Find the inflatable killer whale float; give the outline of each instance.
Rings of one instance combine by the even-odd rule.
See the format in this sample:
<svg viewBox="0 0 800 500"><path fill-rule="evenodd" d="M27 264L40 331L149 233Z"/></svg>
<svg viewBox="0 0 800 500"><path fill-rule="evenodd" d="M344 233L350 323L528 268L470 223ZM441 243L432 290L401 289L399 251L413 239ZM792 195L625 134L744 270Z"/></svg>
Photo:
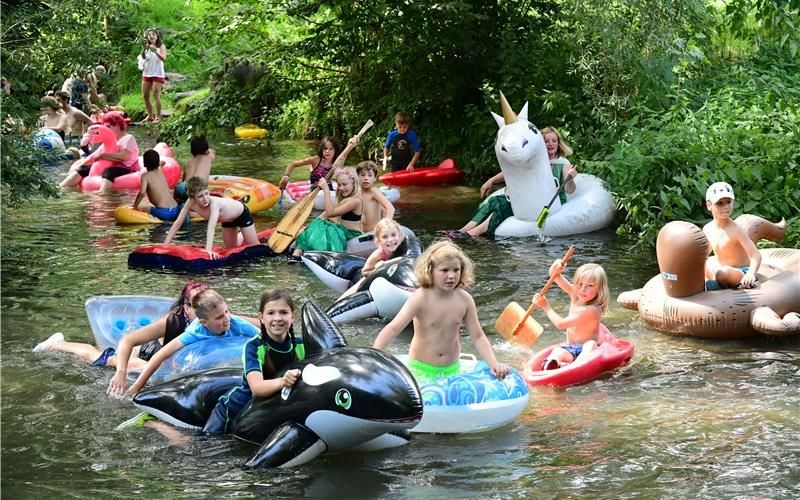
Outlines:
<svg viewBox="0 0 800 500"><path fill-rule="evenodd" d="M302 259L305 264L325 285L341 294L360 281L363 277L362 272L367 257L353 254L325 251L310 251L303 254ZM418 238L412 234L405 237L406 250L404 256L416 259L421 255L423 247Z"/></svg>
<svg viewBox="0 0 800 500"><path fill-rule="evenodd" d="M129 333L156 321L166 315L173 300L165 297L123 295L125 296L99 296L87 298L85 305L87 316L96 342L101 350L111 347L116 349L120 340ZM183 347L167 358L153 375L152 380L165 380L188 374L220 367L242 367L241 357L243 348L248 339L244 337L223 337L225 338L203 340Z"/></svg>
<svg viewBox="0 0 800 500"><path fill-rule="evenodd" d="M378 267L370 276L362 281L355 293L338 299L325 311L335 323L342 323L358 319L373 317L394 318L411 295L418 288L415 275L416 257L399 257L385 262L382 266ZM306 263L316 273L322 268L319 263L332 256L324 256L312 255ZM339 268L344 270L348 268L348 264L342 264ZM350 270L358 265L350 262ZM347 262L347 258L342 257L341 261ZM360 267L357 272L360 279ZM347 278L342 278L342 284Z"/></svg>
<svg viewBox="0 0 800 500"><path fill-rule="evenodd" d="M335 452L350 449L373 450L402 445L408 441L408 431L421 421L423 410L421 395L414 378L400 361L376 349L347 347L345 339L332 321L310 301L302 310L302 332L307 358L287 366L283 371L296 368L302 370L300 380L291 388L267 398L253 398L232 423L231 433L238 438L260 446L245 465L249 467L288 467L306 463L324 452ZM221 369L202 372L170 381L141 392L134 397L134 404L148 413L177 426L195 429L202 428L215 405L219 396L241 381L243 370Z"/></svg>
<svg viewBox="0 0 800 500"><path fill-rule="evenodd" d="M762 335L773 336L800 335L800 249L772 248L760 250L762 262L757 275L758 281L754 289L725 289L717 291L705 291L705 263L710 250L709 242L700 228L688 222L676 221L666 224L659 233L656 248L660 274L652 278L643 288L621 293L616 301L624 307L638 311L642 319L652 327L671 334L730 339ZM786 231L785 221L776 224L754 215L743 214L735 219L755 243L762 238L780 242Z"/></svg>
<svg viewBox="0 0 800 500"><path fill-rule="evenodd" d="M516 116L501 92L501 102L503 117L492 113L499 127L495 143L495 153L506 182L506 188L497 191L491 196L507 196L514 214L499 225L494 234L499 237L523 237L541 234L545 236L564 236L595 231L609 226L612 221L615 207L613 197L603 186L602 180L590 174L578 174L575 179L576 191L568 196L568 202L562 205L558 197L556 197L542 228L537 228L536 219L557 191L553 177L543 136L536 126L528 120L528 102Z"/></svg>

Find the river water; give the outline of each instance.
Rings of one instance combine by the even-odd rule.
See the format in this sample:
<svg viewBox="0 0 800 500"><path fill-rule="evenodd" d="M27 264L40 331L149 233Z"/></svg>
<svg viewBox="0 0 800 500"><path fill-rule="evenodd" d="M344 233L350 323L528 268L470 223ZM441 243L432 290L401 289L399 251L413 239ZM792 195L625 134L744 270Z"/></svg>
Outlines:
<svg viewBox="0 0 800 500"><path fill-rule="evenodd" d="M33 345L59 330L72 341L93 342L83 305L90 296L120 294L176 296L189 274L127 268L127 254L136 247L163 240L168 226L115 226L111 212L115 206L132 203L133 193L101 195L67 192L57 201L34 201L20 209L3 211L2 227L2 494L4 498L127 497L136 495L148 498L268 497L411 498L460 497L516 498L547 497L668 498L783 498L800 496L800 340L762 339L726 342L673 337L647 329L635 313L613 304L603 321L617 336L634 340L637 350L630 366L603 380L561 391L533 391L527 408L515 423L487 433L456 435L417 435L407 447L380 452L325 455L306 465L286 470L243 470L241 466L254 447L230 437L195 439L177 446L147 427L116 433L115 426L138 413L129 401L105 397L112 370L91 367L68 354L32 354ZM657 270L652 252L631 250L631 243L608 231L546 242L533 239L496 242L484 240L458 241L476 264L476 284L471 287L483 325L500 359L518 368L530 353L508 346L493 328L494 320L510 300L526 301L546 280L547 266L573 243L578 248L569 268L588 262L601 263L608 271L612 296L643 285ZM299 304L311 299L325 308L337 297L308 270L276 258L210 271L200 276L223 294L234 312L254 314L262 290L279 285L289 288ZM475 187L403 188L397 217L427 244L435 240L439 229L460 227L479 201ZM277 180L287 162L311 154L316 145L302 142L241 142L224 133L211 141L218 154L213 172ZM342 326L350 344L368 346L384 322L375 318ZM546 327L538 349L563 338L539 311L535 317ZM274 225L282 213L274 208L255 217L258 231ZM195 224L179 241L204 242L204 224ZM557 311L567 310L567 297L555 289L548 295ZM406 352L411 333L403 333L389 348L394 353ZM48 170L55 180L64 175L66 165ZM189 157L186 145L175 149L181 163ZM153 145L141 129L135 130L141 145ZM463 350L475 352L466 336Z"/></svg>

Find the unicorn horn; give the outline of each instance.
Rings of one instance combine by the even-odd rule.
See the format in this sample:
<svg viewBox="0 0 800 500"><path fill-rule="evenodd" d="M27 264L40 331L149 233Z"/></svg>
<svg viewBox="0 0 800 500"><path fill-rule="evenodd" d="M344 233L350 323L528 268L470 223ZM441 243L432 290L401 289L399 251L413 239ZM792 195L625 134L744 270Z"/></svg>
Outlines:
<svg viewBox="0 0 800 500"><path fill-rule="evenodd" d="M511 108L503 93L501 90L500 95L501 106L506 126L507 125L513 123L517 121L517 117Z"/></svg>

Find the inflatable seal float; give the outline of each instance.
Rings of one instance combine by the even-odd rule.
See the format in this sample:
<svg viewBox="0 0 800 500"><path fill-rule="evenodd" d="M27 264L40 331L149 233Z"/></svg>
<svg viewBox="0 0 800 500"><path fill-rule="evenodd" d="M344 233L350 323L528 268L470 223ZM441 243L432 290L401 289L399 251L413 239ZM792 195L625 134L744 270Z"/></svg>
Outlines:
<svg viewBox="0 0 800 500"><path fill-rule="evenodd" d="M491 196L508 196L514 215L508 218L497 227L495 235L501 237L521 237L537 235L552 236L564 236L595 231L609 226L612 221L615 207L613 197L603 186L602 180L590 174L578 174L575 179L576 191L570 195L566 204L562 205L557 196L542 228L537 228L536 219L557 190L554 182L546 148L542 134L535 125L528 121L528 102L524 105L518 116L514 114L501 92L502 117L492 112L499 127L495 145L497 159L505 178L506 188L497 191Z"/></svg>
<svg viewBox="0 0 800 500"><path fill-rule="evenodd" d="M800 250L784 248L761 249L762 263L757 275L758 281L756 287L751 289L729 289L705 292L705 263L710 251L709 243L701 228L688 222L676 221L664 225L657 238L657 256L661 274L652 278L643 288L622 293L617 299L619 304L629 309L638 310L643 320L652 327L671 334L730 339L761 335L783 336L800 335ZM785 221L775 224L755 215L743 214L735 220L756 243L760 238L780 242L786 230Z"/></svg>
<svg viewBox="0 0 800 500"><path fill-rule="evenodd" d="M231 432L235 437L261 446L245 465L249 467L288 467L306 463L322 453L349 449L372 450L401 445L408 442L408 431L422 421L423 407L420 391L412 375L399 360L378 350L369 348L348 348L340 330L310 301L302 310L302 332L307 358L287 366L284 370L301 369L301 378L293 387L267 398L253 398L232 423ZM141 392L134 397L134 405L155 416L178 426L197 429L202 428L221 394L242 381L242 370L219 369L176 379Z"/></svg>

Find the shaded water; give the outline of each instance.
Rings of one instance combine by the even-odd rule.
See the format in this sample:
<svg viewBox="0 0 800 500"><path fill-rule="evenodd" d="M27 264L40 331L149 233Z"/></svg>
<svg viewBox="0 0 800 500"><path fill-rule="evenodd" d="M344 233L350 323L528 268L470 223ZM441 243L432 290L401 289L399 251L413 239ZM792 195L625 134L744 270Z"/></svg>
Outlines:
<svg viewBox="0 0 800 500"><path fill-rule="evenodd" d="M230 437L198 439L181 446L169 445L161 435L147 428L115 433L113 427L137 413L129 401L108 399L104 392L113 371L91 367L66 354L32 354L31 347L57 330L69 340L93 342L82 303L92 295L143 294L175 296L189 274L127 268L127 254L135 247L163 240L168 226L116 226L110 213L116 205L132 203L133 194L96 195L67 192L59 201L37 202L2 215L2 495L7 498L144 496L149 497L397 497L404 498L463 497L524 498L533 497L796 497L800 492L800 342L796 339L723 342L670 337L647 329L634 313L613 304L604 321L617 336L634 340L638 349L630 366L607 379L559 392L532 391L528 408L514 424L489 432L471 435L419 435L406 447L381 452L332 454L291 470L245 471L239 467L254 449ZM591 261L603 264L609 275L612 295L643 285L657 270L650 252L631 252L630 245L609 231L542 243L533 239L495 242L480 240L459 242L476 263L476 284L471 288L483 324L500 359L518 368L528 354L504 343L491 326L509 300L526 301L546 280L547 265L573 243L579 247L569 268ZM337 297L302 266L287 266L280 258L211 271L201 276L227 298L232 311L254 314L261 291L276 285L288 287L300 303L310 299L325 307ZM479 201L474 187L403 188L397 217L429 245L439 229L460 227ZM315 145L301 142L243 143L226 135L212 141L218 152L214 173L246 175L276 181L287 162L308 155ZM353 345L369 345L384 322L374 318L345 325L342 330ZM546 329L536 348L562 340L542 314L536 314ZM258 231L275 224L281 213L275 209L255 216ZM197 224L178 241L204 242L204 224ZM559 312L569 307L565 294L553 290L549 297ZM389 349L396 353L406 352L411 334L403 333ZM185 145L175 151L181 163L189 157ZM65 165L50 170L59 179L67 169ZM474 352L466 337L464 351ZM142 136L140 145L152 145Z"/></svg>

